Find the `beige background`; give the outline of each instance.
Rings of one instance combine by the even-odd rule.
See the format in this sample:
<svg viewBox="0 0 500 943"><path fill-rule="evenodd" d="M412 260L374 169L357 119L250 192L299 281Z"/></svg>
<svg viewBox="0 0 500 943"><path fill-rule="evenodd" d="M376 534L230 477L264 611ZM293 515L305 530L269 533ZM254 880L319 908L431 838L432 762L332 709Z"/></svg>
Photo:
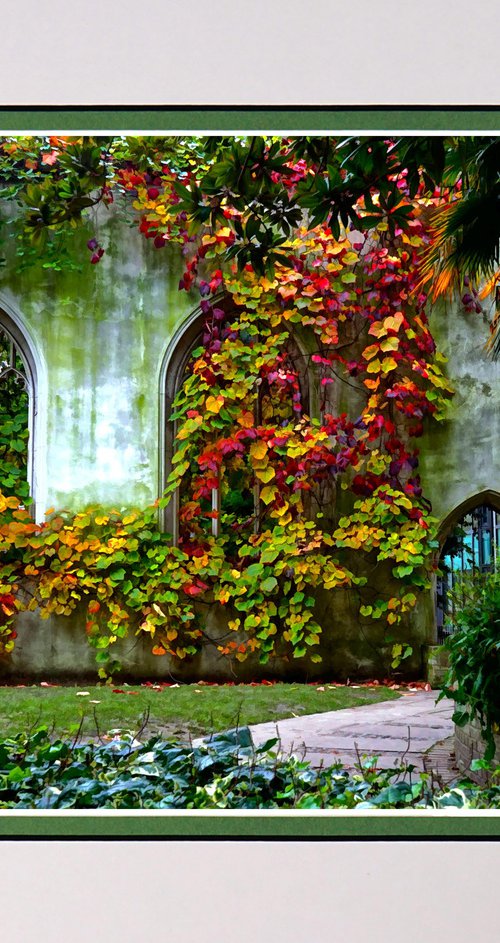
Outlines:
<svg viewBox="0 0 500 943"><path fill-rule="evenodd" d="M19 940L25 943L140 943L318 943L322 941L352 943L415 943L439 941L498 943L498 921L493 916L498 875L499 847L497 843L375 842L326 843L98 842L7 842L0 843L2 940Z"/></svg>
<svg viewBox="0 0 500 943"><path fill-rule="evenodd" d="M0 75L0 97L3 103L112 103L158 104L173 103L375 103L496 103L498 99L498 4L493 0L472 4L466 0L419 0L418 4L396 0L226 0L148 0L147 4L130 0L24 0L20 5L8 0L2 4Z"/></svg>
<svg viewBox="0 0 500 943"><path fill-rule="evenodd" d="M2 55L0 59L0 99L3 104L295 103L300 104L410 103L485 104L498 102L498 21L496 0L484 0L479 4L422 0L417 5L388 0L341 3L336 0L204 0L151 0L145 5L132 0L57 0L17 3L2 4ZM35 943L142 943L147 940L189 943L318 943L324 939L354 943L420 943L421 939L490 943L499 939L494 915L499 847L496 843L174 843L38 843L0 842L2 939Z"/></svg>

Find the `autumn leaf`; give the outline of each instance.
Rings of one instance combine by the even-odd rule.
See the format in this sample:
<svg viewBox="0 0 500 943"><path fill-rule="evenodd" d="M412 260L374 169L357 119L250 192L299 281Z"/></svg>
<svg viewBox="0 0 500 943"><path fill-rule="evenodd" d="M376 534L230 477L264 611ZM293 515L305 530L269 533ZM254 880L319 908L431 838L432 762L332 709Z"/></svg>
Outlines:
<svg viewBox="0 0 500 943"><path fill-rule="evenodd" d="M224 397L220 394L217 396L208 396L205 404L206 410L215 414L219 413L222 408L224 404Z"/></svg>

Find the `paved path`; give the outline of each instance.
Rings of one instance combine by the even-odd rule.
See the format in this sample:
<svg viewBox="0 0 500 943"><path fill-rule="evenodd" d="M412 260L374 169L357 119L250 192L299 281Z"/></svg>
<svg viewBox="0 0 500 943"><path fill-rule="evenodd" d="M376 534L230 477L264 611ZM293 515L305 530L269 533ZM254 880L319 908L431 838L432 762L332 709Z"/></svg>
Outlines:
<svg viewBox="0 0 500 943"><path fill-rule="evenodd" d="M313 765L331 765L338 761L352 769L358 762L360 756L377 756L380 769L395 766L400 763L411 764L420 770L432 770L447 782L459 775L454 764L453 747L452 701L445 699L436 704L437 691L404 693L399 699L331 712L320 713L251 726L252 737L256 746L279 734L283 753L293 753L303 756Z"/></svg>

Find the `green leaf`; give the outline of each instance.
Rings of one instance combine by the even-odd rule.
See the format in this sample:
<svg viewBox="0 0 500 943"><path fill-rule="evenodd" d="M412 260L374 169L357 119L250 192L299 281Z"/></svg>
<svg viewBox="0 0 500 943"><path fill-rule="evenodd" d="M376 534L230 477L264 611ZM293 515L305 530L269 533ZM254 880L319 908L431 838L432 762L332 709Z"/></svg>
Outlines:
<svg viewBox="0 0 500 943"><path fill-rule="evenodd" d="M268 577L260 583L260 589L266 594L271 592L277 587L278 583L277 579L272 576Z"/></svg>

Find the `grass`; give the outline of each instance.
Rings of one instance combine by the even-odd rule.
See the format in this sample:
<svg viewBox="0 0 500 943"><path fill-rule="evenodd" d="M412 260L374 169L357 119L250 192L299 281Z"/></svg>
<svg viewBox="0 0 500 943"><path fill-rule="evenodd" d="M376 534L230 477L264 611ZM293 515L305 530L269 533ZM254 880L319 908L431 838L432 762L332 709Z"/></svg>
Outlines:
<svg viewBox="0 0 500 943"><path fill-rule="evenodd" d="M140 686L126 685L116 688L105 686L58 686L0 687L0 736L5 737L46 724L54 736L74 735L81 723L81 736L92 737L118 727L138 731L148 719L144 731L148 737L158 732L165 736L198 736L236 726L273 721L305 714L343 709L398 698L398 692L386 687L357 687L295 684L251 685L206 685L202 683L178 686Z"/></svg>

